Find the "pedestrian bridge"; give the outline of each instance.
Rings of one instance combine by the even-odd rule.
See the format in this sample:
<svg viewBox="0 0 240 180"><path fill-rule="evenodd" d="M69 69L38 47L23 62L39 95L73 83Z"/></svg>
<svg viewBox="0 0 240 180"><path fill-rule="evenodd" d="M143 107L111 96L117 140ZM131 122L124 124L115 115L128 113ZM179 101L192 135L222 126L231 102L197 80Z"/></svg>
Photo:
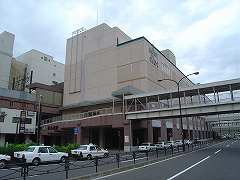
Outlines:
<svg viewBox="0 0 240 180"><path fill-rule="evenodd" d="M181 88L179 94L176 88L168 91L162 92L146 93L135 95L124 96L126 118L130 120L145 119L159 119L176 118L180 116L178 97L180 96L181 101L182 117L199 116L204 116L218 114L224 114L240 112L240 78L236 79L229 80L203 84L198 84L191 87Z"/></svg>

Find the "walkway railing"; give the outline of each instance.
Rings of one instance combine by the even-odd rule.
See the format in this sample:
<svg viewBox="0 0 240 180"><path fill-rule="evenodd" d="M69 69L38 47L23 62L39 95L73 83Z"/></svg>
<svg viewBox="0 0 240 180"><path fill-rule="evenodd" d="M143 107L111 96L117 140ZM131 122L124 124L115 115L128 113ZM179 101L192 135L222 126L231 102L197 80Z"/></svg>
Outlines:
<svg viewBox="0 0 240 180"><path fill-rule="evenodd" d="M92 111L91 111L80 113L65 115L54 117L42 120L41 122L41 126L45 126L44 125L56 122L70 121L74 120L78 120L86 118L98 116L103 115L111 114L122 113L122 110L118 109L108 108L102 108L104 109L99 109Z"/></svg>

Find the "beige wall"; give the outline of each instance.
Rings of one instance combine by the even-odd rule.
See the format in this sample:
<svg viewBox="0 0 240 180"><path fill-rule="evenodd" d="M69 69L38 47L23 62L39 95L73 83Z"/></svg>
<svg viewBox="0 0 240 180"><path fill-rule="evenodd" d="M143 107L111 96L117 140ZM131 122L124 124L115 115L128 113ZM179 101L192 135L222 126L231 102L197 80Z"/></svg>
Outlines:
<svg viewBox="0 0 240 180"><path fill-rule="evenodd" d="M130 38L126 34L116 27L112 28L105 24L102 24L67 40L64 89L64 99L63 104L66 105L75 104L84 101L91 101L109 98L111 98L112 92L117 90L126 86L131 86L145 92L149 92L176 87L176 85L170 82L166 81L159 83L159 79L169 78L171 79L178 80L184 75L175 67L175 57L169 50L165 50L164 53L160 52L144 38L140 38L129 42ZM191 82L187 80L184 85L191 85ZM167 56L171 57L171 62L165 58Z"/></svg>

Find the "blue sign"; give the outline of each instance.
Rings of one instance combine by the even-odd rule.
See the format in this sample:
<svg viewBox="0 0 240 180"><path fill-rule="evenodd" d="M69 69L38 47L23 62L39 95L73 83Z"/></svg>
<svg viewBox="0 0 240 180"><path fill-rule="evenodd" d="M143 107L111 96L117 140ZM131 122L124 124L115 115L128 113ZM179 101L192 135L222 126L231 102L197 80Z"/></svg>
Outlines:
<svg viewBox="0 0 240 180"><path fill-rule="evenodd" d="M74 128L73 131L74 129L74 134L78 134L80 132L80 128Z"/></svg>

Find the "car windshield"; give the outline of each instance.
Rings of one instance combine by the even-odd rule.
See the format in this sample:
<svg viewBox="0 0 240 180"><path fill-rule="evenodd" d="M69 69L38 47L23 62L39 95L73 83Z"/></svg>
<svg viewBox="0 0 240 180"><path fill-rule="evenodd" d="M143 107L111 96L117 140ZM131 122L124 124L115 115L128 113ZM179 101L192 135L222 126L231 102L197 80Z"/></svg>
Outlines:
<svg viewBox="0 0 240 180"><path fill-rule="evenodd" d="M29 147L24 151L29 152L33 152L35 148L36 147Z"/></svg>
<svg viewBox="0 0 240 180"><path fill-rule="evenodd" d="M87 150L87 146L81 146L77 149L82 150Z"/></svg>

